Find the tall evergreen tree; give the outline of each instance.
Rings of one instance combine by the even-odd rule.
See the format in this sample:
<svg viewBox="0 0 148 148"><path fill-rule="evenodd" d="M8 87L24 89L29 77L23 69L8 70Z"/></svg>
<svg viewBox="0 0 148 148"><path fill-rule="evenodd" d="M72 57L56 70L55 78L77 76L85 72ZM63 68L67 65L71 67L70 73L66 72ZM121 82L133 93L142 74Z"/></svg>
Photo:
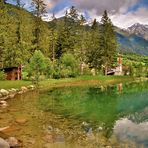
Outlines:
<svg viewBox="0 0 148 148"><path fill-rule="evenodd" d="M66 52L69 53L74 54L75 50L74 52L74 47L77 41L78 31L78 14L77 10L73 5L70 10L68 11L70 12L66 11L64 19L61 25L61 28L59 30L58 37L57 48L56 52L58 56L58 57L62 55L62 54Z"/></svg>
<svg viewBox="0 0 148 148"><path fill-rule="evenodd" d="M100 70L100 64L101 66L100 61L100 34L99 25L96 19L95 18L91 27L90 34L89 49L87 53L88 59L88 63L90 63L91 67L92 67L98 70L99 68Z"/></svg>
<svg viewBox="0 0 148 148"><path fill-rule="evenodd" d="M33 11L31 12L36 16L35 20L35 24L33 32L34 37L33 42L32 40L33 46L32 52L33 54L35 50L39 49L39 44L41 29L41 18L46 12L46 5L43 0L32 0Z"/></svg>
<svg viewBox="0 0 148 148"><path fill-rule="evenodd" d="M51 51L51 58L53 63L54 63L56 55L54 54L56 54L55 51L56 46L57 34L57 20L54 14L53 12L53 14L51 24L50 28L51 26L51 47L50 45Z"/></svg>
<svg viewBox="0 0 148 148"><path fill-rule="evenodd" d="M110 67L112 64L114 58L117 53L117 41L115 36L114 27L109 17L108 16L107 12L105 9L103 16L101 20L102 25L101 26L101 31L100 46L101 60L101 64L103 65L105 73L105 75L107 75L107 71L108 67Z"/></svg>
<svg viewBox="0 0 148 148"><path fill-rule="evenodd" d="M82 15L81 14L78 21L79 23L77 27L76 43L74 47L75 49L75 56L80 62L80 73L83 74L83 65L86 61L86 43L87 41L86 36L87 38L85 27L86 20L84 16Z"/></svg>

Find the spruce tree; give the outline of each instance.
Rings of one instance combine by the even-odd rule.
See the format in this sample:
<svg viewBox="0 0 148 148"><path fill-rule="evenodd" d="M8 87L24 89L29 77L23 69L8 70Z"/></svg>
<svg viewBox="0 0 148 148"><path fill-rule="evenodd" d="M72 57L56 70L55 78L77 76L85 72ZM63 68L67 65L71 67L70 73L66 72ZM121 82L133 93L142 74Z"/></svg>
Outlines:
<svg viewBox="0 0 148 148"><path fill-rule="evenodd" d="M101 61L100 58L100 34L99 25L96 19L95 18L91 27L90 34L89 49L87 53L88 59L88 63L90 63L90 66L96 69L96 70L100 69L100 64L101 66L100 61Z"/></svg>
<svg viewBox="0 0 148 148"><path fill-rule="evenodd" d="M86 61L86 43L87 41L86 36L87 38L85 27L86 20L84 16L82 15L81 14L78 21L79 23L77 28L78 28L77 30L76 43L74 47L75 49L75 56L80 62L80 73L83 74L83 65Z"/></svg>
<svg viewBox="0 0 148 148"><path fill-rule="evenodd" d="M46 14L46 5L43 0L32 0L33 11L31 12L37 17L33 18L35 19L35 24L33 32L34 38L32 42L33 44L32 53L33 55L34 51L39 49L39 47L40 49L39 44L41 29L41 17L44 16L45 12Z"/></svg>
<svg viewBox="0 0 148 148"><path fill-rule="evenodd" d="M56 46L57 34L57 20L53 12L52 20L50 24L51 30L51 36L50 40L51 38L50 43L51 41L50 47L51 51L50 49L51 53L51 57L53 64L54 62L56 57L55 53L56 55L55 50Z"/></svg>
<svg viewBox="0 0 148 148"><path fill-rule="evenodd" d="M78 19L79 21L77 9L73 6L72 6L69 11L70 12L66 11L66 12L63 20L60 26L62 27L59 30L57 44L57 50L56 48L57 57L60 57L64 52L73 54L75 53L75 51L74 47L77 42L78 32L78 22L79 24Z"/></svg>
<svg viewBox="0 0 148 148"><path fill-rule="evenodd" d="M108 16L107 12L105 9L103 16L101 20L101 30L100 47L101 59L101 63L104 68L105 75L107 75L107 72L108 68L112 66L112 63L114 58L117 53L117 41L115 36L114 27L109 17Z"/></svg>

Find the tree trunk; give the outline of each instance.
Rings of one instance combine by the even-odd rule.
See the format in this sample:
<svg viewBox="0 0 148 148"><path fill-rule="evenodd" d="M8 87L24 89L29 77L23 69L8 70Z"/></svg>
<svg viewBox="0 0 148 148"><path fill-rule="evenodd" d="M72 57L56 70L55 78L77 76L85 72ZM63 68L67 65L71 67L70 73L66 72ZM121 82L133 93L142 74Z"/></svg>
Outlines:
<svg viewBox="0 0 148 148"><path fill-rule="evenodd" d="M107 75L107 66L105 66L105 72L104 73L106 77Z"/></svg>
<svg viewBox="0 0 148 148"><path fill-rule="evenodd" d="M20 69L18 65L17 74L17 80L20 80Z"/></svg>

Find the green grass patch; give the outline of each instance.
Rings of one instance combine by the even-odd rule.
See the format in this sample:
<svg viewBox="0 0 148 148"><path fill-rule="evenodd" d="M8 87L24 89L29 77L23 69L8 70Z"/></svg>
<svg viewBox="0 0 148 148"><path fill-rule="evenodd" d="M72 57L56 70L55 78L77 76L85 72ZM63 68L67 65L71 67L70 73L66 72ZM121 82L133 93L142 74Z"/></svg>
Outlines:
<svg viewBox="0 0 148 148"><path fill-rule="evenodd" d="M10 81L6 80L8 81L0 81L0 89L5 89L16 88L20 88L22 86L27 86L31 84L31 81L21 81L23 80L17 81Z"/></svg>
<svg viewBox="0 0 148 148"><path fill-rule="evenodd" d="M100 76L82 76L75 78L71 78L57 79L53 79L45 80L40 82L40 86L41 86L46 88L54 86L55 87L60 85L60 86L68 84L72 86L77 83L77 85L83 85L88 84L86 85L96 84L93 82L99 83L101 85L111 84L112 82L112 84L120 82L132 81L136 79L136 78L131 77L127 76L102 76L98 75ZM19 81L0 81L0 89L2 89L19 88L22 86L27 86L32 84L32 82L30 81L25 81L21 80Z"/></svg>

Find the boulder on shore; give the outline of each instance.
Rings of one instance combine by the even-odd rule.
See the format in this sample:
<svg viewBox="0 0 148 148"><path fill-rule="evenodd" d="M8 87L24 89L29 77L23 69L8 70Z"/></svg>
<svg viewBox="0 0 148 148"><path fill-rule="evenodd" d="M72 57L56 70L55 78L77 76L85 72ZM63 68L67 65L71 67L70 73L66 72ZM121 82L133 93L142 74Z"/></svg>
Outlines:
<svg viewBox="0 0 148 148"><path fill-rule="evenodd" d="M0 92L2 95L2 96L6 96L10 94L9 93L7 90L3 89L1 89Z"/></svg>
<svg viewBox="0 0 148 148"><path fill-rule="evenodd" d="M21 91L26 92L28 90L27 87L23 86L21 87Z"/></svg>
<svg viewBox="0 0 148 148"><path fill-rule="evenodd" d="M8 142L1 138L0 139L0 148L10 148L9 144L8 143Z"/></svg>

